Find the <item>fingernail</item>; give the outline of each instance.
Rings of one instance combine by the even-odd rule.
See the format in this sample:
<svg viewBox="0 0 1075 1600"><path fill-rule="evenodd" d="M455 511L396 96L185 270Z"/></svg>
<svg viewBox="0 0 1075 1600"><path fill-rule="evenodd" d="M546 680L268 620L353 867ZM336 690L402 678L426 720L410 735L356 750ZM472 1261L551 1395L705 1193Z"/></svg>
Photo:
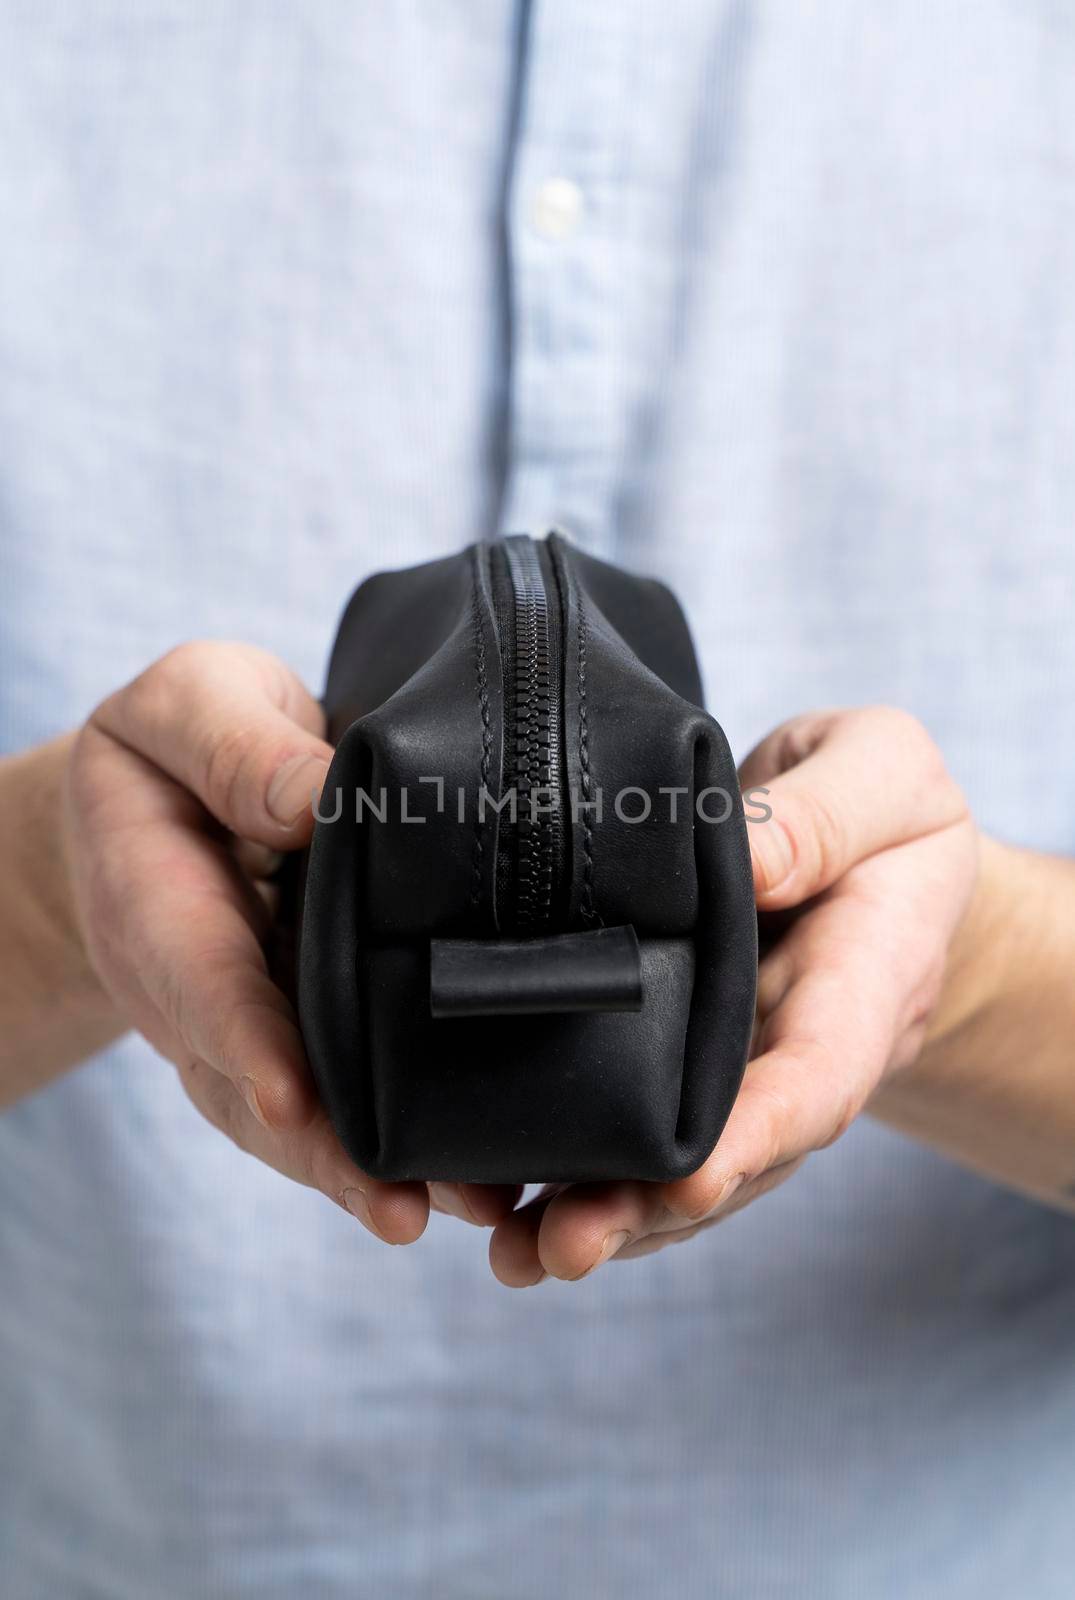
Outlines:
<svg viewBox="0 0 1075 1600"><path fill-rule="evenodd" d="M779 889L790 875L795 863L790 837L785 829L773 816L751 830L750 843L756 869L757 887L759 894L769 895Z"/></svg>
<svg viewBox="0 0 1075 1600"><path fill-rule="evenodd" d="M691 1214L686 1220L692 1224L709 1220L718 1215L744 1183L747 1175L743 1172L737 1172L728 1177L718 1191L716 1199L700 1212Z"/></svg>
<svg viewBox="0 0 1075 1600"><path fill-rule="evenodd" d="M355 1186L345 1190L342 1197L345 1207L352 1216L383 1242L390 1243L379 1230L373 1220L368 1200L364 1192Z"/></svg>
<svg viewBox="0 0 1075 1600"><path fill-rule="evenodd" d="M599 1254L590 1265L572 1281L577 1281L589 1275L610 1259L625 1245L633 1238L632 1234L625 1230L617 1230L606 1235Z"/></svg>
<svg viewBox="0 0 1075 1600"><path fill-rule="evenodd" d="M719 1211L728 1204L731 1199L742 1186L747 1178L745 1172L739 1172L731 1177L721 1190L714 1211Z"/></svg>
<svg viewBox="0 0 1075 1600"><path fill-rule="evenodd" d="M263 1111L259 1098L258 1087L253 1077L244 1074L239 1081L240 1087L247 1104L252 1113L263 1127L269 1128L269 1122Z"/></svg>
<svg viewBox="0 0 1075 1600"><path fill-rule="evenodd" d="M450 1184L442 1182L434 1182L429 1184L430 1199L439 1209L462 1221L475 1225L479 1225L475 1216L460 1191Z"/></svg>
<svg viewBox="0 0 1075 1600"><path fill-rule="evenodd" d="M277 771L269 787L266 799L267 809L275 821L286 827L294 826L319 796L328 772L328 764L322 758L300 755L284 763Z"/></svg>
<svg viewBox="0 0 1075 1600"><path fill-rule="evenodd" d="M621 1230L609 1234L604 1241L601 1253L595 1265L600 1265L612 1258L618 1251L631 1241L632 1237L631 1231Z"/></svg>

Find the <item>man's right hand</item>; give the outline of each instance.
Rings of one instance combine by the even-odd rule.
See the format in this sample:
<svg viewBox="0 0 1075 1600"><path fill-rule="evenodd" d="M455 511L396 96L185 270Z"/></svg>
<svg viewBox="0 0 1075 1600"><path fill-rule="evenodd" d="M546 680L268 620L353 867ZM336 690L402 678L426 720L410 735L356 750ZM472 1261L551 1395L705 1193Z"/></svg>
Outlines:
<svg viewBox="0 0 1075 1600"><path fill-rule="evenodd" d="M88 961L124 1022L137 1028L177 1068L185 1090L200 1112L244 1150L303 1184L318 1188L389 1243L411 1243L425 1229L429 1205L425 1184L382 1184L359 1171L346 1155L317 1099L292 1006L270 978L262 945L271 918L264 879L279 853L306 845L312 829L312 796L320 790L331 754L319 705L280 660L258 649L238 644L194 643L174 650L101 705L68 748L61 835L74 917Z"/></svg>

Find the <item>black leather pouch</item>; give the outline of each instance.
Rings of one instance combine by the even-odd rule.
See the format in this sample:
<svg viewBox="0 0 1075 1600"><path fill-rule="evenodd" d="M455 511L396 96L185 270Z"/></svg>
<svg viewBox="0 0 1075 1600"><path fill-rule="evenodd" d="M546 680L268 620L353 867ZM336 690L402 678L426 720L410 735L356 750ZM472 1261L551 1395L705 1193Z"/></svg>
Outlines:
<svg viewBox="0 0 1075 1600"><path fill-rule="evenodd" d="M697 1168L715 1145L741 1081L753 1020L757 950L749 852L735 768L720 726L702 710L697 663L682 612L668 588L587 556L556 534L541 542L522 536L476 545L452 558L369 578L350 600L333 650L324 704L336 749L307 861L298 961L299 1018L320 1093L344 1145L360 1167L380 1178L504 1182L677 1178Z"/></svg>

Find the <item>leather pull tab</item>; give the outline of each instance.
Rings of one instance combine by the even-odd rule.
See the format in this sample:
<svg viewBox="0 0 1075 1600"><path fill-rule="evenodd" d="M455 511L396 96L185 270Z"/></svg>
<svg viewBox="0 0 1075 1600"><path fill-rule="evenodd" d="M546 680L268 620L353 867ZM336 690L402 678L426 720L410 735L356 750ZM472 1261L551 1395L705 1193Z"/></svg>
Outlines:
<svg viewBox="0 0 1075 1600"><path fill-rule="evenodd" d="M526 939L470 940L434 939L430 945L430 1008L433 1018L468 1016L610 1011L640 1011L642 1003L641 959L637 937L631 925Z"/></svg>

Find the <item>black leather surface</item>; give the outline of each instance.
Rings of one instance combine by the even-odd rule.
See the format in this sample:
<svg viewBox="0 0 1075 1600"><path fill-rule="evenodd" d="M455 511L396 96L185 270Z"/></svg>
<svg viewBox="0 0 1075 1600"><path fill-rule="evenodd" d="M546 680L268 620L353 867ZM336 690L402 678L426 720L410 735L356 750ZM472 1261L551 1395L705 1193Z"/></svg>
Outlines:
<svg viewBox="0 0 1075 1600"><path fill-rule="evenodd" d="M543 937L478 940L432 940L430 946L430 1014L435 1018L488 1015L534 1016L539 1014L602 1011L640 1011L642 1003L641 959L637 937L631 926L601 927Z"/></svg>
<svg viewBox="0 0 1075 1600"><path fill-rule="evenodd" d="M584 556L558 538L549 541L562 605L562 751L569 790L603 804L564 817L568 886L563 923L549 935L630 925L639 938L644 1000L639 1010L433 1017L430 1007L430 940L498 938L496 860L504 822L491 807L478 816L478 789L502 796L506 681L486 547L365 582L347 608L333 653L325 698L332 738L339 743L320 809L331 817L338 788L343 814L317 825L307 865L298 972L300 1019L319 1090L345 1145L360 1165L380 1177L500 1181L671 1178L699 1166L719 1136L741 1080L753 1019L757 934L749 857L734 765L720 727L702 710L698 670L682 613L667 588ZM694 801L707 788L735 797L726 821L699 821ZM356 788L385 810L355 820ZM650 816L629 821L649 796ZM729 808L713 794L709 816Z"/></svg>

